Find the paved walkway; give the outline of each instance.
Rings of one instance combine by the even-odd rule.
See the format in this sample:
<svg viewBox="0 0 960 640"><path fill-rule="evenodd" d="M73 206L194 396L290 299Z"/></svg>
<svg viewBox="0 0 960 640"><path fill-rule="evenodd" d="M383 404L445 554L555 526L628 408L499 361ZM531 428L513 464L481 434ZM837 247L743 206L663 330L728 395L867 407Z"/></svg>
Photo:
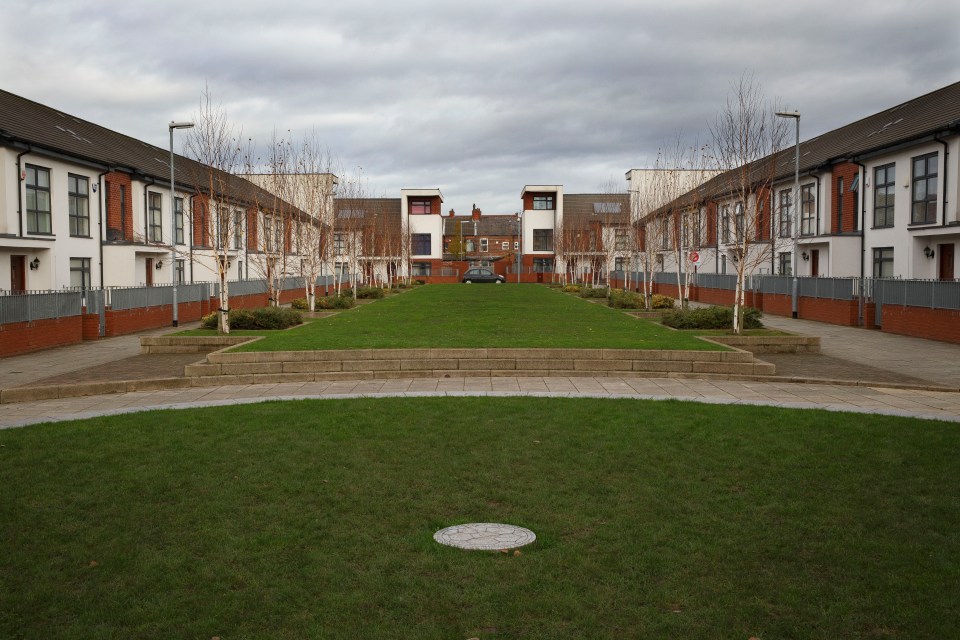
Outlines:
<svg viewBox="0 0 960 640"><path fill-rule="evenodd" d="M151 408L198 406L213 403L253 402L271 398L326 398L391 395L544 395L596 397L677 398L716 403L749 403L873 412L952 420L960 418L960 393L814 384L598 377L594 378L487 378L388 380L317 383L297 383L181 389L19 403L0 405L0 427ZM960 390L960 345L886 334L881 332L765 315L764 320L769 327L821 337L823 355L769 356L782 375L894 383L941 385ZM148 378L182 374L182 365L202 358L201 354L169 356L140 356L139 336L168 333L166 328L140 334L91 342L0 360L0 388L62 382Z"/></svg>
<svg viewBox="0 0 960 640"><path fill-rule="evenodd" d="M484 396L534 396L623 398L664 400L673 398L717 404L752 404L799 408L814 408L960 421L960 393L814 384L691 380L664 378L504 378L419 379L264 384L129 393L0 405L0 427L19 426L39 422L81 418L159 408L182 408L256 402L281 399L374 397L397 396L408 397L473 395Z"/></svg>

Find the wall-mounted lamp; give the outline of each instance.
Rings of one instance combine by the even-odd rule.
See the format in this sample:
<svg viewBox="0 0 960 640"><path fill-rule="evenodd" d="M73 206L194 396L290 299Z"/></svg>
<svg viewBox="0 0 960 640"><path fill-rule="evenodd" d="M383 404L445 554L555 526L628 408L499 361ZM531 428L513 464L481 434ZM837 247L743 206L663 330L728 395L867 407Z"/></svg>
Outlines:
<svg viewBox="0 0 960 640"><path fill-rule="evenodd" d="M158 271L159 270L162 268L163 264L162 260L158 260L155 265L155 267Z"/></svg>
<svg viewBox="0 0 960 640"><path fill-rule="evenodd" d="M934 250L932 250L929 246L925 246L923 250L925 257L929 259L933 258L935 254Z"/></svg>
<svg viewBox="0 0 960 640"><path fill-rule="evenodd" d="M809 259L809 254L805 251L804 250L801 254L801 257L804 261L808 261Z"/></svg>
<svg viewBox="0 0 960 640"><path fill-rule="evenodd" d="M40 264L39 258L35 257L29 264L30 270L36 270L39 268Z"/></svg>

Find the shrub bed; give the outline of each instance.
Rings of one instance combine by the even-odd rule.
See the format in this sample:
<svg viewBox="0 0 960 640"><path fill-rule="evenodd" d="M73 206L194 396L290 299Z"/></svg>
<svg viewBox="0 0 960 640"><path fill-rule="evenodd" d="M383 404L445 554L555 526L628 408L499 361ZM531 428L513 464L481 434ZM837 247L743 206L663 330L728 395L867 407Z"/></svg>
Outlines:
<svg viewBox="0 0 960 640"><path fill-rule="evenodd" d="M668 312L663 316L662 323L667 326L678 329L731 329L733 322L733 311L732 307L715 306L695 309L676 309ZM761 314L760 310L748 306L744 311L743 329L756 329L764 327L760 320Z"/></svg>
<svg viewBox="0 0 960 640"><path fill-rule="evenodd" d="M579 294L581 298L607 298L607 289L603 287L584 287L580 290Z"/></svg>
<svg viewBox="0 0 960 640"><path fill-rule="evenodd" d="M661 294L653 294L651 301L651 305L653 309L673 309L675 305L675 299L669 296Z"/></svg>
<svg viewBox="0 0 960 640"><path fill-rule="evenodd" d="M266 307L251 310L243 309L229 311L229 318L230 328L236 330L272 330L283 329L302 324L302 315L294 309L279 307ZM207 329L217 329L218 311L203 317L201 321L201 327Z"/></svg>
<svg viewBox="0 0 960 640"><path fill-rule="evenodd" d="M642 296L633 292L627 291L620 289L616 289L611 291L609 299L609 305L614 308L625 309L645 309L644 301Z"/></svg>
<svg viewBox="0 0 960 640"><path fill-rule="evenodd" d="M563 286L562 291L566 293L579 293L581 290L580 285L570 284Z"/></svg>

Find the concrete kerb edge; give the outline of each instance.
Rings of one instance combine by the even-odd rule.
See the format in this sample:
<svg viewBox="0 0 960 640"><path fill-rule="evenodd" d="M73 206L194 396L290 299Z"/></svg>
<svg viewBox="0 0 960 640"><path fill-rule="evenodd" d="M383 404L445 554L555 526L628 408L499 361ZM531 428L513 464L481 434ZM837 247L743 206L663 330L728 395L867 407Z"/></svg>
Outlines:
<svg viewBox="0 0 960 640"><path fill-rule="evenodd" d="M12 388L0 389L0 404L82 397L97 395L108 395L131 392L182 389L203 386L246 386L259 383L253 376L244 376L244 381L237 380L232 384L213 385L211 380L198 384L187 378L161 378ZM731 374L676 374L643 376L640 372L608 372L632 378L638 377L713 380L802 384L819 384L833 386L845 386L948 393L960 393L960 388L931 385L915 385L861 380L857 381L789 376L774 376ZM343 381L395 380L397 377L358 376L344 377ZM503 392L486 392L486 395L527 396L531 393ZM577 373L593 375L569 376L563 377L610 377L595 375L600 372L582 371ZM403 395L429 396L440 392L407 392ZM261 384L276 383L272 380L261 380ZM610 394L601 394L597 397L610 397ZM570 392L560 392L555 395L562 395ZM542 372L538 372L540 377L544 377ZM584 397L583 393L575 396Z"/></svg>

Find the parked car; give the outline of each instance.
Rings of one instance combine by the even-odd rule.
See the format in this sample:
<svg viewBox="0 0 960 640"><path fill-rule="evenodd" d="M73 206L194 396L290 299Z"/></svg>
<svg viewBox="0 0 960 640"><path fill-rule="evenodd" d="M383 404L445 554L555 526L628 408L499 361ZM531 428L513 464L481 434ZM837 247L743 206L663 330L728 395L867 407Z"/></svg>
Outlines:
<svg viewBox="0 0 960 640"><path fill-rule="evenodd" d="M462 280L463 283L492 283L499 284L505 282L505 277L497 274L487 268L474 267L467 270L464 274Z"/></svg>

